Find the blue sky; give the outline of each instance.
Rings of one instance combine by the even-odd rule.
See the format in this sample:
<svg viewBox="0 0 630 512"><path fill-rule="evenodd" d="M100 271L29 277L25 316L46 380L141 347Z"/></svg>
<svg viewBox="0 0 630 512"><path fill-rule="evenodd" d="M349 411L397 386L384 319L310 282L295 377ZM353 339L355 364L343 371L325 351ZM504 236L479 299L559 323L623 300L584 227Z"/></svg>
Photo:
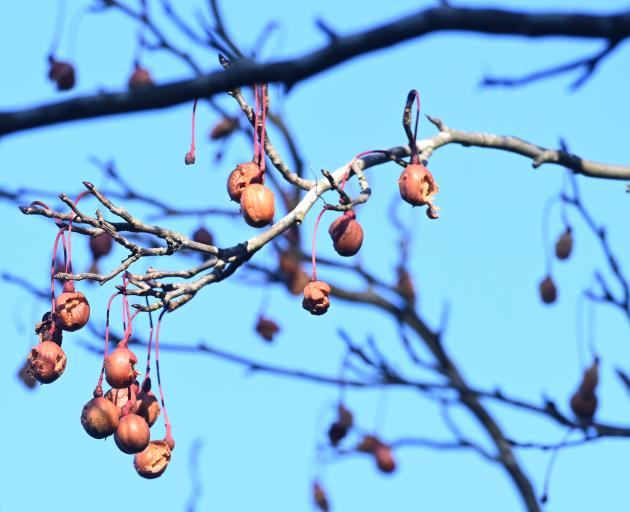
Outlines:
<svg viewBox="0 0 630 512"><path fill-rule="evenodd" d="M161 365L177 448L166 474L156 482L138 479L128 458L111 441L95 441L84 434L78 417L97 380L100 360L79 345L90 336L81 331L63 340L69 366L60 381L30 393L14 377L34 338L31 327L47 307L23 290L3 283L0 310L6 338L0 360L0 384L7 413L1 425L5 478L0 500L1 512L48 509L108 511L120 505L149 510L183 510L191 490L188 454L196 439L203 442L199 465L204 487L197 510L311 510L309 487L313 473L315 448L325 432L337 394L333 388L258 374L206 356L164 353ZM472 385L489 389L499 385L507 392L536 401L545 392L564 409L580 375L575 315L578 295L591 281L594 268L606 269L598 244L575 214L570 217L575 230L576 253L568 263L553 263L560 299L552 308L539 304L536 287L545 270L541 223L543 204L561 187L562 169L547 166L533 171L527 159L494 151L450 146L435 153L429 165L440 185L441 220L429 223L422 212L401 206L398 213L413 229L412 260L423 315L436 326L445 302L452 307L444 344ZM590 159L619 163L629 161L624 139L630 107L622 97L628 86L627 48L623 45L579 92L567 92L573 76L558 77L517 90L480 89L482 74L518 75L597 51L600 42L440 34L367 55L301 83L285 98L273 87L270 102L287 118L312 172L342 165L360 151L405 143L400 121L405 96L412 87L420 90L424 113L440 117L453 128L513 135L553 148L564 137L572 151ZM153 112L62 125L9 136L0 141L2 185L13 190L21 185L74 194L83 180L108 185L88 157L114 158L121 173L135 186L176 205L229 207L224 182L233 165L252 156L248 140L232 142L220 166L213 162L214 147L203 137L218 118L200 103L197 165L185 168L182 158L189 145L190 104ZM402 370L413 371L396 346L396 326L385 315L336 301L324 318L311 317L281 289L252 288L239 274L232 280L205 288L192 303L164 320L163 340L191 345L200 341L280 365L334 374L344 351L336 330L342 326L360 340L371 334ZM124 88L132 66L136 27L118 13L76 15L88 2L71 2L59 55L77 64L77 89L59 95L46 78L46 56L53 31L56 3L26 1L0 4L0 38L3 73L0 109L14 109L73 95ZM397 452L400 469L392 476L379 475L368 458L356 456L330 463L321 475L335 510L520 510L520 501L503 471L470 452L440 452L408 447ZM263 52L263 58L298 55L325 42L313 21L319 16L343 34L400 16L431 3L408 0L366 8L366 3L325 1L304 3L269 0L263 4L222 2L227 25L241 46L248 48L271 19L282 26ZM607 440L561 452L553 475L549 511L622 510L630 495L625 469L630 452L630 441ZM448 436L434 403L408 391L350 391L347 402L364 429L378 425L383 438ZM42 218L24 218L12 204L0 203L5 235L0 267L45 288L55 229ZM366 234L358 259L384 278L393 278L397 255L397 234L383 214L397 193L398 168L390 164L370 171L373 198L357 212ZM629 368L628 323L614 311L597 307L594 341L602 359L599 420L627 425L630 400L613 373L615 367ZM625 218L628 208L624 183L580 179L583 195L597 221L608 226L611 243L626 269ZM565 432L546 421L492 405L510 438L557 442ZM188 77L188 69L168 55L151 54L142 59L159 83ZM205 219L220 244L227 247L253 234L240 220ZM283 330L272 347L261 342L252 330L262 300ZM520 450L518 455L540 494L548 453ZM494 4L501 7L594 10L586 0L573 2L513 1ZM101 289L81 284L93 307L93 321L102 325L111 284ZM466 434L488 443L464 410L454 414ZM87 242L75 236L75 267L88 267ZM199 218L160 220L171 228L192 232ZM193 49L208 70L217 68L214 53ZM188 260L142 262L136 269L139 273L149 264L181 268ZM177 2L183 16L192 16L203 2ZM597 12L625 9L625 1L601 1ZM334 256L325 233L319 233L320 254ZM557 209L549 229L552 239L562 230ZM274 252L265 249L255 256L259 262L274 262ZM435 132L425 119L420 126L420 137ZM116 252L102 263L113 267L124 253ZM236 105L226 96L220 103L236 114ZM137 205L131 212L142 217L151 211ZM313 214L302 228L311 233Z"/></svg>

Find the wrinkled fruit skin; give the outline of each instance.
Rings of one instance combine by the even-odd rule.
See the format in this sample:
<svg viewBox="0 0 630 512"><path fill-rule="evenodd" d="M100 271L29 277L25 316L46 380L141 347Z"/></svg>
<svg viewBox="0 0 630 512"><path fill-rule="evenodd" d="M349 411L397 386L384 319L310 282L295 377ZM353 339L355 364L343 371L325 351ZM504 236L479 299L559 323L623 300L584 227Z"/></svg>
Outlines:
<svg viewBox="0 0 630 512"><path fill-rule="evenodd" d="M571 254L573 245L573 241L571 231L570 229L567 229L559 238L556 243L555 248L555 253L557 258L561 260L565 260L569 258Z"/></svg>
<svg viewBox="0 0 630 512"><path fill-rule="evenodd" d="M49 73L49 79L55 82L58 90L60 91L69 90L74 87L76 79L74 67L70 64L66 62L58 61L51 57L49 60L50 64Z"/></svg>
<svg viewBox="0 0 630 512"><path fill-rule="evenodd" d="M266 317L260 316L257 322L255 329L258 334L265 340L271 342L275 336L280 330L279 326L272 320Z"/></svg>
<svg viewBox="0 0 630 512"><path fill-rule="evenodd" d="M89 247L92 254L94 260L97 260L107 255L111 252L113 245L113 240L112 236L108 233L103 233L90 239L89 243Z"/></svg>
<svg viewBox="0 0 630 512"><path fill-rule="evenodd" d="M140 88L153 86L154 84L153 80L150 74L146 69L136 65L134 70L132 74L129 79L128 85L131 90Z"/></svg>
<svg viewBox="0 0 630 512"><path fill-rule="evenodd" d="M351 210L346 212L341 216L331 223L328 231L332 239L334 248L337 253L342 256L347 257L353 256L358 252L362 245L363 239L363 230L361 226L356 220L356 214Z"/></svg>
<svg viewBox="0 0 630 512"><path fill-rule="evenodd" d="M539 287L540 291L541 300L546 304L551 304L555 302L557 298L557 289L551 277L547 276L546 278L542 280Z"/></svg>
<svg viewBox="0 0 630 512"><path fill-rule="evenodd" d="M137 396L136 405L133 412L144 418L148 425L151 426L155 423L161 412L160 406L156 397L152 391L144 392L146 391L141 391Z"/></svg>
<svg viewBox="0 0 630 512"><path fill-rule="evenodd" d="M134 454L142 452L148 446L150 439L150 431L147 422L141 417L136 414L127 414L120 419L118 426L114 435L115 442L119 449L125 453L130 454Z"/></svg>
<svg viewBox="0 0 630 512"><path fill-rule="evenodd" d="M395 460L394 460L392 451L390 447L382 443L377 443L375 447L373 452L377 466L379 470L385 473L389 473L393 472L396 468Z"/></svg>
<svg viewBox="0 0 630 512"><path fill-rule="evenodd" d="M304 287L303 294L304 295L302 307L314 315L323 315L328 309L330 305L329 295L331 290L329 285L322 281L311 281Z"/></svg>
<svg viewBox="0 0 630 512"><path fill-rule="evenodd" d="M260 167L254 162L247 162L239 165L230 173L227 183L227 188L228 194L232 201L240 202L243 191L249 186L253 184L264 184L264 176L260 171Z"/></svg>
<svg viewBox="0 0 630 512"><path fill-rule="evenodd" d="M119 422L120 411L116 405L106 398L102 397L98 397L90 400L84 405L81 416L81 423L88 434L92 437L98 439L103 439L115 433Z"/></svg>
<svg viewBox="0 0 630 512"><path fill-rule="evenodd" d="M41 383L47 384L56 381L63 373L66 366L66 357L64 352L59 345L51 341L44 341L32 348L27 358L28 370L35 379Z"/></svg>
<svg viewBox="0 0 630 512"><path fill-rule="evenodd" d="M56 300L56 305L57 323L63 330L72 332L80 329L87 324L90 316L90 307L88 302L84 295L80 292L74 291L63 291Z"/></svg>
<svg viewBox="0 0 630 512"><path fill-rule="evenodd" d="M136 454L134 458L134 467L139 475L144 478L151 479L157 478L163 474L169 464L171 457L171 450L165 440L156 440L150 442L148 446L141 452Z"/></svg>
<svg viewBox="0 0 630 512"><path fill-rule="evenodd" d="M413 206L422 206L427 205L430 207L426 214L431 218L437 218L437 213L436 209L433 205L434 196L438 193L439 187L429 170L423 164L409 164L404 170L400 176L398 181L401 198Z"/></svg>
<svg viewBox="0 0 630 512"><path fill-rule="evenodd" d="M266 226L272 223L275 213L275 201L273 192L268 188L263 185L257 184L253 184L245 188L241 196L240 201L244 219L248 225L258 228Z"/></svg>
<svg viewBox="0 0 630 512"><path fill-rule="evenodd" d="M134 382L138 373L134 367L138 360L135 354L125 346L119 346L107 356L104 363L105 371L105 377L107 381L112 388L122 389L127 388Z"/></svg>
<svg viewBox="0 0 630 512"><path fill-rule="evenodd" d="M108 390L105 394L105 398L112 402L117 408L122 409L126 405L129 400L135 401L138 398L136 397L138 390L137 386L132 386L129 388L121 389L117 389L113 388Z"/></svg>

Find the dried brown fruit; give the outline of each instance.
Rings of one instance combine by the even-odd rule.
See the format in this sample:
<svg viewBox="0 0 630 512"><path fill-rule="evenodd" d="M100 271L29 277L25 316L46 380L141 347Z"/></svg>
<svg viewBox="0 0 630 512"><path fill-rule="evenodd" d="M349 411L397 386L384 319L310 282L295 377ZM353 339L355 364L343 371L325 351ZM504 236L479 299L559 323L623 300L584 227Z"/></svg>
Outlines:
<svg viewBox="0 0 630 512"><path fill-rule="evenodd" d="M573 246L573 241L571 228L567 228L566 230L558 239L555 246L555 253L558 259L565 260L569 258L571 254Z"/></svg>
<svg viewBox="0 0 630 512"><path fill-rule="evenodd" d="M248 225L258 228L266 226L272 222L275 214L275 201L273 192L268 188L260 184L253 184L246 187L242 193L240 200L241 207L244 219Z"/></svg>
<svg viewBox="0 0 630 512"><path fill-rule="evenodd" d="M570 404L572 410L576 416L585 421L591 421L597 409L598 401L595 391L599 380L599 361L596 359L590 368L585 371L583 375L582 380L577 390L571 397Z"/></svg>
<svg viewBox="0 0 630 512"><path fill-rule="evenodd" d="M352 210L348 210L341 216L331 223L328 231L332 239L334 248L339 255L347 257L355 255L362 246L363 238L363 230L361 226L356 220L356 213Z"/></svg>
<svg viewBox="0 0 630 512"><path fill-rule="evenodd" d="M309 281L304 288L303 293L304 296L302 306L313 315L323 315L328 309L330 305L329 295L331 291L330 287L326 282L320 281Z"/></svg>
<svg viewBox="0 0 630 512"><path fill-rule="evenodd" d="M171 457L171 450L168 444L165 440L155 440L150 442L148 446L141 452L136 454L134 458L134 467L140 476L144 478L151 479L157 478L163 474L169 464Z"/></svg>
<svg viewBox="0 0 630 512"><path fill-rule="evenodd" d="M134 381L139 373L134 367L138 360L136 355L126 346L128 344L121 342L114 351L107 355L104 362L105 377L110 386L119 389L128 388Z"/></svg>
<svg viewBox="0 0 630 512"><path fill-rule="evenodd" d="M437 209L433 204L434 196L439 192L439 186L428 169L420 163L408 164L400 176L398 181L401 198L413 206L421 206L425 205L430 206L426 214L431 218L438 218Z"/></svg>
<svg viewBox="0 0 630 512"><path fill-rule="evenodd" d="M98 439L103 439L115 433L119 422L120 412L119 408L111 401L103 397L95 397L86 403L83 408L81 416L81 423L87 433L92 437Z"/></svg>
<svg viewBox="0 0 630 512"><path fill-rule="evenodd" d="M129 78L128 85L131 90L135 89L153 86L154 82L148 70L142 67L137 63L134 66L134 70Z"/></svg>
<svg viewBox="0 0 630 512"><path fill-rule="evenodd" d="M119 421L118 426L115 432L114 437L116 444L121 451L128 454L133 454L141 452L148 446L150 439L150 431L147 422L141 416L131 413L123 416Z"/></svg>
<svg viewBox="0 0 630 512"><path fill-rule="evenodd" d="M63 373L66 366L66 355L60 346L56 343L52 341L44 341L32 348L27 358L28 370L35 379L41 383L47 384L56 381Z"/></svg>
<svg viewBox="0 0 630 512"><path fill-rule="evenodd" d="M210 133L210 140L218 140L227 137L232 134L239 124L238 118L234 117L224 117L213 127Z"/></svg>
<svg viewBox="0 0 630 512"><path fill-rule="evenodd" d="M160 406L156 397L152 391L148 390L149 391L140 391L137 396L136 404L133 412L143 417L150 427L155 423L161 412Z"/></svg>
<svg viewBox="0 0 630 512"><path fill-rule="evenodd" d="M314 481L312 489L313 501L318 508L323 512L328 512L330 509L329 502L325 492L321 485L316 481Z"/></svg>
<svg viewBox="0 0 630 512"><path fill-rule="evenodd" d="M84 294L76 291L71 280L64 283L63 291L55 301L55 310L58 324L63 330L72 332L80 329L87 324L90 316L90 306Z"/></svg>
<svg viewBox="0 0 630 512"><path fill-rule="evenodd" d="M552 276L546 276L541 282L539 286L540 293L541 299L545 304L551 304L555 302L557 298L557 289L551 277Z"/></svg>
<svg viewBox="0 0 630 512"><path fill-rule="evenodd" d="M90 238L89 243L89 248L91 252L93 259L97 260L109 254L113 247L113 237L108 233L103 233L94 237Z"/></svg>
<svg viewBox="0 0 630 512"><path fill-rule="evenodd" d="M392 450L389 446L379 441L374 448L374 451L373 451L376 463L379 470L385 473L391 473L396 469L396 465Z"/></svg>
<svg viewBox="0 0 630 512"><path fill-rule="evenodd" d="M253 184L264 184L264 175L261 171L259 165L252 161L237 165L237 166L230 174L227 181L227 191L232 201L240 202L243 191L249 186Z"/></svg>
<svg viewBox="0 0 630 512"><path fill-rule="evenodd" d="M56 60L52 55L49 58L49 69L48 76L50 80L56 83L57 90L62 91L71 89L74 87L76 79L74 67L70 63Z"/></svg>
<svg viewBox="0 0 630 512"><path fill-rule="evenodd" d="M273 341L274 336L280 331L279 326L274 321L269 318L265 317L261 315L258 319L255 329L258 334L264 339L269 342Z"/></svg>

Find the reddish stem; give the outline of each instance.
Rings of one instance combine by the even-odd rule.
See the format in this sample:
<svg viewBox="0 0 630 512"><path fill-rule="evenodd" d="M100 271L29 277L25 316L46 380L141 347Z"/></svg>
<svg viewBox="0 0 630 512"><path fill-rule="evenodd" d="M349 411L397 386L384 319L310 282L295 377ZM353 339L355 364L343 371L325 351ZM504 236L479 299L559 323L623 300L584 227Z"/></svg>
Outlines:
<svg viewBox="0 0 630 512"><path fill-rule="evenodd" d="M311 281L317 281L316 266L316 235L318 227L324 212L328 210L328 208L326 205L319 214L316 220L313 233L312 240L312 274Z"/></svg>
<svg viewBox="0 0 630 512"><path fill-rule="evenodd" d="M166 432L165 440L172 440L171 429L171 425L169 420L164 398L163 387L162 389L159 361L159 336L162 318L163 318L164 314L168 312L167 306L163 310L159 316L157 323L155 341L155 362L161 405L164 415L164 420Z"/></svg>
<svg viewBox="0 0 630 512"><path fill-rule="evenodd" d="M259 148L260 153L259 158L261 172L265 172L265 149L264 145L265 141L266 121L267 90L266 86L267 85L263 84L260 86L261 90L261 99L262 121Z"/></svg>
<svg viewBox="0 0 630 512"><path fill-rule="evenodd" d="M106 315L105 342L103 360L103 364L95 391L95 397L98 389L100 392L102 396L102 383L104 375L104 363L107 356L109 352L109 333L110 315L111 305L115 297L121 294L121 292L116 292L109 298L107 306Z"/></svg>
<svg viewBox="0 0 630 512"><path fill-rule="evenodd" d="M196 115L196 111L198 100L196 97L193 104L192 115L192 119L191 126L192 124L191 137L191 144L189 152L185 156L185 163L188 165L195 163L195 129Z"/></svg>
<svg viewBox="0 0 630 512"><path fill-rule="evenodd" d="M151 311L148 312L150 329L149 336L147 354L147 360L145 376L143 380L142 388L144 388L145 383L149 380L150 376L151 366L150 361L151 363L151 352L153 336L153 321ZM148 298L144 298L146 299L147 307L149 306Z"/></svg>
<svg viewBox="0 0 630 512"><path fill-rule="evenodd" d="M72 273L71 237L72 227L72 223L77 214L73 214L70 219L68 223L68 240L67 244L68 252L68 256L66 262L66 266L65 273ZM81 199L91 191L87 190L80 193L75 200L73 204L76 207ZM71 283L72 285L72 281L68 281Z"/></svg>
<svg viewBox="0 0 630 512"><path fill-rule="evenodd" d="M56 256L58 248L59 239L61 238L64 252L64 264L67 264L67 257L68 259L66 240L64 234L65 228L61 228L58 232L55 239L53 250L52 260L51 267L51 318L54 318L55 311L56 307L55 292L55 285L54 281L56 262ZM55 328L55 322L53 321L51 325L50 332L54 332Z"/></svg>
<svg viewBox="0 0 630 512"><path fill-rule="evenodd" d="M255 116L254 123L254 160L259 159L259 147L258 132L259 110L259 91L258 84L254 84L254 95L255 105L254 112ZM260 166L260 161L258 163Z"/></svg>

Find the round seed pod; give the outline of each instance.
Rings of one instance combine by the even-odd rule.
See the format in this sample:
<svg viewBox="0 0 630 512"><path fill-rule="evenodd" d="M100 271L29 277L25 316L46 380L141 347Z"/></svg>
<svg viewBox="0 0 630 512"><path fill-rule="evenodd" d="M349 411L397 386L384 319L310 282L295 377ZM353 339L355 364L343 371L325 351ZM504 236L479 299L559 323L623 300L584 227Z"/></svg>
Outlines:
<svg viewBox="0 0 630 512"><path fill-rule="evenodd" d="M135 370L134 366L138 360L136 356L126 345L121 342L114 351L109 354L105 359L104 363L105 373L105 377L107 381L112 388L123 389L131 386L139 373Z"/></svg>
<svg viewBox="0 0 630 512"><path fill-rule="evenodd" d="M89 239L89 248L91 253L94 260L97 260L109 254L113 247L113 237L108 233L103 233L94 237Z"/></svg>
<svg viewBox="0 0 630 512"><path fill-rule="evenodd" d="M214 238L212 234L203 226L199 226L193 234L192 238L195 242L204 244L209 245L214 245Z"/></svg>
<svg viewBox="0 0 630 512"><path fill-rule="evenodd" d="M387 473L391 473L396 469L396 465L391 448L387 445L379 441L374 448L374 452L373 452L378 469L382 472Z"/></svg>
<svg viewBox="0 0 630 512"><path fill-rule="evenodd" d="M330 305L329 295L331 290L329 285L322 281L309 281L304 288L303 293L304 299L303 297L302 307L314 315L323 315L328 309Z"/></svg>
<svg viewBox="0 0 630 512"><path fill-rule="evenodd" d="M593 393L583 393L579 390L571 396L570 406L575 415L582 420L587 422L591 421L595 414L597 408L598 402L597 396Z"/></svg>
<svg viewBox="0 0 630 512"><path fill-rule="evenodd" d="M565 260L569 258L572 252L573 244L572 232L570 228L567 228L566 230L558 239L555 246L555 253L557 258L561 260Z"/></svg>
<svg viewBox="0 0 630 512"><path fill-rule="evenodd" d="M120 412L119 408L111 401L103 397L95 397L86 403L83 408L81 416L81 423L86 432L92 437L98 439L103 439L115 433L119 422Z"/></svg>
<svg viewBox="0 0 630 512"><path fill-rule="evenodd" d="M168 444L165 440L155 440L150 442L148 446L141 452L136 454L134 458L134 467L139 475L144 478L151 479L157 478L163 474L169 464L171 457L171 450Z"/></svg>
<svg viewBox="0 0 630 512"><path fill-rule="evenodd" d="M252 184L244 189L240 198L240 202L244 219L248 225L258 228L266 226L273 222L275 211L275 201L273 192L268 188L260 184Z"/></svg>
<svg viewBox="0 0 630 512"><path fill-rule="evenodd" d="M147 423L150 427L155 423L161 412L161 409L158 401L152 390L140 391L137 396L136 405L133 412L144 418Z"/></svg>
<svg viewBox="0 0 630 512"><path fill-rule="evenodd" d="M148 70L142 67L137 63L134 65L134 70L131 75L128 82L128 86L131 90L153 86L154 82Z"/></svg>
<svg viewBox="0 0 630 512"><path fill-rule="evenodd" d="M541 282L539 286L540 293L541 299L545 304L551 304L555 302L557 298L557 289L551 277L552 276L546 276Z"/></svg>
<svg viewBox="0 0 630 512"><path fill-rule="evenodd" d="M62 91L72 89L76 83L75 69L70 63L56 60L53 56L49 56L49 62L50 66L48 75L50 80L55 82L58 91Z"/></svg>
<svg viewBox="0 0 630 512"><path fill-rule="evenodd" d="M439 187L428 169L423 164L409 164L401 174L398 181L401 198L413 206L418 206L429 205L431 210L435 210L432 205L434 197L439 191ZM432 214L437 215L437 212L433 211Z"/></svg>
<svg viewBox="0 0 630 512"><path fill-rule="evenodd" d="M35 379L41 383L47 384L56 381L63 373L66 366L66 355L60 346L56 343L52 341L44 341L32 348L27 358L28 370Z"/></svg>
<svg viewBox="0 0 630 512"><path fill-rule="evenodd" d="M259 165L252 161L237 165L237 166L230 174L227 181L227 190L231 201L240 202L243 191L249 186L253 184L264 184L264 174L261 173Z"/></svg>
<svg viewBox="0 0 630 512"><path fill-rule="evenodd" d="M147 422L141 416L131 413L121 417L114 435L115 442L119 449L125 453L130 454L135 454L143 451L149 443L150 439L150 431Z"/></svg>
<svg viewBox="0 0 630 512"><path fill-rule="evenodd" d="M363 230L361 226L356 220L356 215L353 210L349 210L341 216L331 223L328 231L332 239L334 248L337 253L342 256L347 257L355 255L362 246L363 238Z"/></svg>
<svg viewBox="0 0 630 512"><path fill-rule="evenodd" d="M69 280L64 285L63 291L55 301L55 310L58 324L63 330L72 332L80 329L87 324L90 314L90 307L88 302L83 293L75 291L74 286Z"/></svg>

